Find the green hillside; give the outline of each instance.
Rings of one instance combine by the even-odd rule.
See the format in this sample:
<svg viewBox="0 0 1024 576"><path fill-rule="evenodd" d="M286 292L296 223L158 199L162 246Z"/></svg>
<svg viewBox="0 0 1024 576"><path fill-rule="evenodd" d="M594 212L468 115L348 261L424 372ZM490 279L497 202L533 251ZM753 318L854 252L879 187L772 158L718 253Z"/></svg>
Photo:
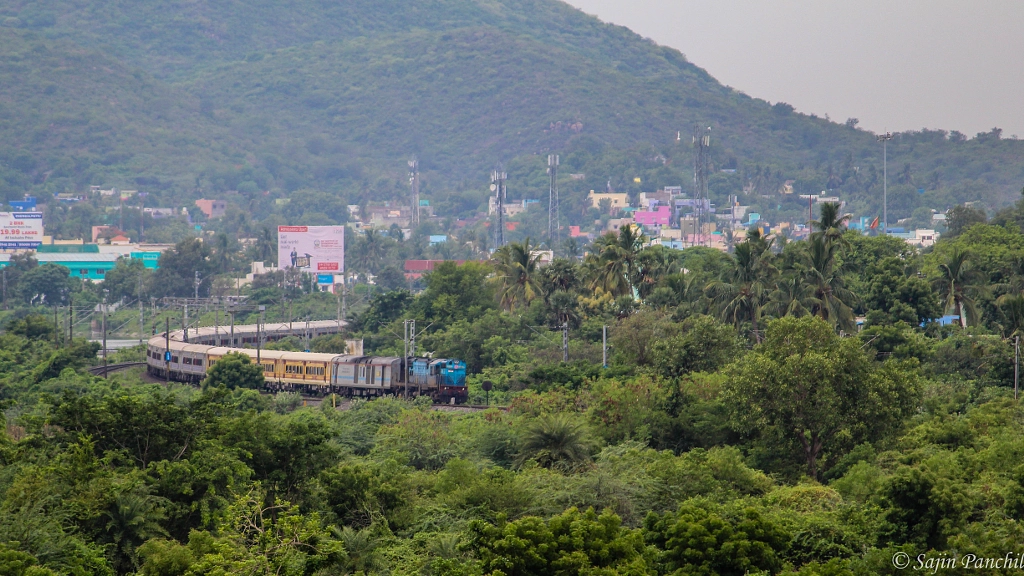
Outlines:
<svg viewBox="0 0 1024 576"><path fill-rule="evenodd" d="M8 200L28 191L62 192L94 184L149 189L158 202L169 204L188 197L234 190L283 196L302 187L341 193L347 200L384 199L404 193L404 159L420 156L426 195L442 203L456 193L482 190L491 167L500 160L509 167L513 196L535 197L547 192L542 155L562 153L564 174L582 173L585 179L565 181L569 219L583 219L582 198L588 189L646 190L693 181L688 134L696 122L713 127L713 167L737 170L713 177L712 194L717 203L747 187L750 203L772 219L791 217L805 209L797 198L775 196L784 181L793 180L796 193L835 190L860 215L880 213L881 149L870 133L751 97L723 86L680 54L552 0L524 2L463 0L357 2L133 2L57 1L46 4L0 1L0 103L0 189ZM890 216L894 220L976 199L993 208L1012 202L1024 182L1024 145L995 131L972 138L936 130L897 135L890 147ZM464 212L484 198L474 193Z"/></svg>

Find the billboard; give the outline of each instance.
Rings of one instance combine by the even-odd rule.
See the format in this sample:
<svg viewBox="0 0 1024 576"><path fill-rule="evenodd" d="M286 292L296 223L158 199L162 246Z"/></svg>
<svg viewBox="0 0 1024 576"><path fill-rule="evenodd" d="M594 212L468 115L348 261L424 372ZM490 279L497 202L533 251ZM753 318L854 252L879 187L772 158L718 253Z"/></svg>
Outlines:
<svg viewBox="0 0 1024 576"><path fill-rule="evenodd" d="M344 242L345 230L344 226L278 226L278 267L282 269L293 267L314 274L340 274L344 272Z"/></svg>
<svg viewBox="0 0 1024 576"><path fill-rule="evenodd" d="M43 238L43 214L39 212L0 212L0 249L19 249L36 248L41 245Z"/></svg>

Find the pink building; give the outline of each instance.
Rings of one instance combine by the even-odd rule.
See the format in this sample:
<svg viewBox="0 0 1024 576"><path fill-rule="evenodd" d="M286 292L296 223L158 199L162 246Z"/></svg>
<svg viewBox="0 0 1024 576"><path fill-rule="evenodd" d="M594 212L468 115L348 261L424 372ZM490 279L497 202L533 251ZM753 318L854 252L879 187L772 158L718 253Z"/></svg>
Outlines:
<svg viewBox="0 0 1024 576"><path fill-rule="evenodd" d="M636 223L646 227L669 226L671 218L671 208L668 206L659 206L653 211L637 211L632 214Z"/></svg>

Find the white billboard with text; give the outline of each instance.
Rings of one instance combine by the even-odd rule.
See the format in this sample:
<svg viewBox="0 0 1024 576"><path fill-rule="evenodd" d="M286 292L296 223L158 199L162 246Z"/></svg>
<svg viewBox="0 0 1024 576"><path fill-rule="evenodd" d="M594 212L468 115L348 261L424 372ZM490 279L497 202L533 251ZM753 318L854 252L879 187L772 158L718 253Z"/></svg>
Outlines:
<svg viewBox="0 0 1024 576"><path fill-rule="evenodd" d="M345 230L344 226L278 226L278 266L281 270L291 267L315 274L340 274L344 272L344 244Z"/></svg>
<svg viewBox="0 0 1024 576"><path fill-rule="evenodd" d="M39 212L0 212L0 249L27 249L36 248L41 245L44 233L43 226L43 214Z"/></svg>

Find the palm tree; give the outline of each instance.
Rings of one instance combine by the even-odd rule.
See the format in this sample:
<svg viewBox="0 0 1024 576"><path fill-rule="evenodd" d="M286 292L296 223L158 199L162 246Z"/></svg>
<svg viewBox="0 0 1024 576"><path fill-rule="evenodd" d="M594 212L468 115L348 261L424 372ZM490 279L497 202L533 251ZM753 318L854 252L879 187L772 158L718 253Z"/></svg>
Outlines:
<svg viewBox="0 0 1024 576"><path fill-rule="evenodd" d="M821 304L814 296L812 288L797 274L785 274L777 283L774 290L769 294L768 301L764 308L765 312L776 317L783 317L787 316L800 317L810 315L810 310Z"/></svg>
<svg viewBox="0 0 1024 576"><path fill-rule="evenodd" d="M541 255L536 246L531 246L529 237L521 243L510 243L500 248L494 253L493 261L497 275L497 279L500 284L500 303L507 311L513 311L518 307L527 306L541 293L540 276L538 264Z"/></svg>
<svg viewBox="0 0 1024 576"><path fill-rule="evenodd" d="M614 296L628 295L637 297L636 287L639 282L637 259L647 238L637 226L622 226L617 236L611 232L595 241L587 258L587 262L593 273L591 285L593 289L600 288Z"/></svg>
<svg viewBox="0 0 1024 576"><path fill-rule="evenodd" d="M563 250L564 256L574 261L579 259L581 253L581 249L578 239L570 237L563 242Z"/></svg>
<svg viewBox="0 0 1024 576"><path fill-rule="evenodd" d="M839 203L826 203L821 205L819 220L810 222L811 226L815 231L811 235L811 239L823 238L829 243L833 243L837 242L844 245L848 245L848 241L844 237L844 231L852 215L850 214L840 215L839 211L841 207Z"/></svg>
<svg viewBox="0 0 1024 576"><path fill-rule="evenodd" d="M528 460L536 460L542 467L570 470L578 469L590 461L590 447L583 425L575 422L563 414L541 416L525 431L519 457L516 462L520 466Z"/></svg>
<svg viewBox="0 0 1024 576"><path fill-rule="evenodd" d="M758 323L770 289L771 279L776 271L769 261L771 241L760 242L756 239L737 244L733 255L734 265L725 279L709 283L704 292L720 309L723 320L738 326L745 321L749 321L756 340L760 342Z"/></svg>
<svg viewBox="0 0 1024 576"><path fill-rule="evenodd" d="M820 317L835 327L848 331L855 329L853 308L857 297L845 287L842 267L837 258L839 244L829 241L826 236L822 235L810 241L805 261L804 280L809 286L815 302L810 311L812 315Z"/></svg>
<svg viewBox="0 0 1024 576"><path fill-rule="evenodd" d="M550 296L549 303L549 308L557 316L557 325L568 324L572 327L578 326L580 318L578 312L578 300L575 294L560 290L555 292Z"/></svg>
<svg viewBox="0 0 1024 576"><path fill-rule="evenodd" d="M273 259L276 248L276 244L273 232L269 227L262 227L259 232L254 246L257 260L265 262Z"/></svg>
<svg viewBox="0 0 1024 576"><path fill-rule="evenodd" d="M357 252L357 262L364 270L374 273L381 268L388 251L385 239L375 229L371 228L366 230L358 245Z"/></svg>
<svg viewBox="0 0 1024 576"><path fill-rule="evenodd" d="M108 521L105 527L107 537L113 546L115 557L115 562L122 573L132 568L138 568L137 548L150 538L167 535L158 522L166 517L159 505L161 500L146 493L132 492L123 492L118 494L111 508L104 513Z"/></svg>
<svg viewBox="0 0 1024 576"><path fill-rule="evenodd" d="M684 311L689 313L704 312L704 307L698 305L705 295L704 288L708 283L701 281L702 277L696 273L684 269L680 272L665 277L664 284L673 294L678 307L685 307Z"/></svg>
<svg viewBox="0 0 1024 576"><path fill-rule="evenodd" d="M228 235L222 232L217 234L214 242L213 257L217 271L228 271L231 257L230 242Z"/></svg>
<svg viewBox="0 0 1024 576"><path fill-rule="evenodd" d="M649 248L640 252L636 260L636 267L634 275L634 284L638 297L642 300L646 300L650 295L663 277L667 276L673 266L673 258L665 248L659 246Z"/></svg>
<svg viewBox="0 0 1024 576"><path fill-rule="evenodd" d="M574 291L579 287L580 281L580 272L578 264L568 259L559 258L543 269L543 280L545 292L548 296L557 291L569 292Z"/></svg>
<svg viewBox="0 0 1024 576"><path fill-rule="evenodd" d="M954 248L946 260L938 265L939 276L933 280L933 285L942 300L945 310L954 309L960 320L961 327L966 327L968 323L975 324L980 320L976 300L985 290L980 284L982 279L978 271L973 268L970 253L960 248Z"/></svg>
<svg viewBox="0 0 1024 576"><path fill-rule="evenodd" d="M1004 294L997 299L996 302L1003 314L1007 322L1005 328L1008 338L1013 338L1019 336L1024 336L1024 294Z"/></svg>
<svg viewBox="0 0 1024 576"><path fill-rule="evenodd" d="M357 574L367 574L376 573L381 568L383 563L378 551L379 541L372 533L370 529L356 530L348 526L340 527L332 527L332 531L335 537L343 543L346 554L345 564L350 573Z"/></svg>

